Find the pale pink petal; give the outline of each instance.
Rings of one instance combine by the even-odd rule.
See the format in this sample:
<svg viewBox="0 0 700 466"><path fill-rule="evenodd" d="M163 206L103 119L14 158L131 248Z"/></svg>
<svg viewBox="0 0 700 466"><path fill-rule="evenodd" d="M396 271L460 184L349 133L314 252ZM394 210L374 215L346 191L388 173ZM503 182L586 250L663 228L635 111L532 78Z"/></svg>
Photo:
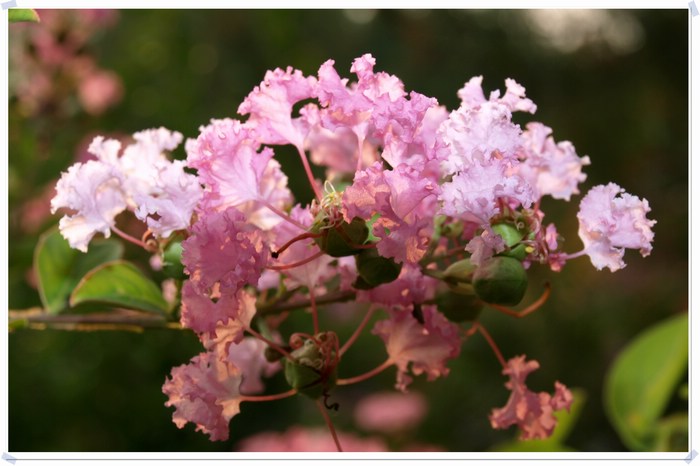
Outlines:
<svg viewBox="0 0 700 466"><path fill-rule="evenodd" d="M228 426L232 417L240 412L241 397L239 389L242 379L241 372L236 366L220 359L214 353L206 352L194 357L189 364L183 365L173 368L171 378L166 380L162 388L163 393L169 396L165 406L174 406L173 421L179 428L183 428L186 423L190 422L196 425L196 431L201 431L209 435L212 441L228 440L229 430Z"/></svg>
<svg viewBox="0 0 700 466"><path fill-rule="evenodd" d="M404 263L398 278L390 283L383 284L369 290L357 290L357 300L360 302L369 302L385 306L403 308L409 307L417 303L422 303L434 297L438 282L437 280L431 277L424 275L419 266L409 263Z"/></svg>
<svg viewBox="0 0 700 466"><path fill-rule="evenodd" d="M516 424L521 430L521 439L547 439L552 433L558 421L552 413L557 410L570 409L573 398L570 392L563 384L556 382L554 397L545 392L536 393L529 390L525 384L525 380L530 373L539 368L539 362L532 360L527 362L524 355L509 360L503 374L509 376L509 380L505 385L512 392L506 404L503 408L493 410L490 416L490 421L493 428L504 429Z"/></svg>
<svg viewBox="0 0 700 466"><path fill-rule="evenodd" d="M51 201L51 212L55 213L59 208L68 208L74 215L66 215L59 221L59 229L72 248L87 252L87 246L94 234L102 233L105 237L109 237L117 215L126 209L127 205L126 198L122 185L122 174L112 167L97 161L89 161L83 164L79 163L72 166L67 171L63 173L56 186L56 195Z"/></svg>
<svg viewBox="0 0 700 466"><path fill-rule="evenodd" d="M527 208L535 201L531 186L517 175L508 176L510 165L505 159L493 159L482 163L475 163L454 176L451 181L443 184L440 197L443 202L441 213L447 215L483 225L487 225L490 219L499 212L499 200L513 201L517 205Z"/></svg>
<svg viewBox="0 0 700 466"><path fill-rule="evenodd" d="M262 381L262 377L269 377L273 375L281 369L281 362L269 363L263 354L268 345L257 338L250 337L246 337L240 343L228 346L228 361L240 369L242 373L243 381L240 387L240 392L248 395L262 393L265 387Z"/></svg>
<svg viewBox="0 0 700 466"><path fill-rule="evenodd" d="M579 235L584 244L586 253L595 267L600 270L606 266L613 272L626 266L622 259L626 248L639 249L642 256L647 256L651 252L654 235L651 228L657 222L646 218L646 214L651 210L646 199L640 199L627 193L617 185L613 183L604 186L600 185L592 188L581 201L579 212L577 216L579 220Z"/></svg>
<svg viewBox="0 0 700 466"><path fill-rule="evenodd" d="M269 256L269 250L262 240L261 232L247 223L244 215L233 207L223 211L203 216L190 229L191 236L182 243L183 249L182 261L191 279L201 293L210 292L215 284L219 284L223 293L234 293L245 284L256 285Z"/></svg>
<svg viewBox="0 0 700 466"><path fill-rule="evenodd" d="M134 215L141 220L145 220L150 230L158 237L167 238L172 232L189 228L194 211L202 197L202 189L196 176L184 172L184 161L175 161L160 168L158 175L155 179L150 191L147 195L139 194L134 196L134 201L139 205Z"/></svg>
<svg viewBox="0 0 700 466"><path fill-rule="evenodd" d="M344 216L349 221L355 217L368 219L378 213L381 217L374 223L373 232L380 240L377 247L381 256L394 258L398 262L409 262L414 263L420 260L427 249L432 230L432 219L437 208L436 198L437 182L423 176L419 171L402 164L393 170L386 170L377 162L366 170L356 173L354 183L346 189L343 195Z"/></svg>
<svg viewBox="0 0 700 466"><path fill-rule="evenodd" d="M379 335L385 342L390 361L398 367L396 388L404 391L412 379L409 374L409 363L413 375L427 374L427 380L431 381L438 377L449 373L446 363L448 359L453 359L459 355L461 345L460 330L458 326L449 322L434 306L422 306L424 324L419 323L409 311L390 311L390 318L376 323L371 333Z"/></svg>
<svg viewBox="0 0 700 466"><path fill-rule="evenodd" d="M487 102L476 108L470 108L464 105L451 113L448 119L443 122L438 130L438 135L442 142L446 145L446 149L441 150L440 156L445 174L453 174L467 169L479 161L486 161L496 158L503 158L516 160L516 155L521 143L520 136L521 132L520 127L511 121L511 112L507 106L491 102Z"/></svg>
<svg viewBox="0 0 700 466"><path fill-rule="evenodd" d="M470 240L465 249L471 253L470 259L472 263L478 266L488 259L499 253L505 249L505 244L502 237L499 235L494 233L492 229L489 227L479 235L475 236Z"/></svg>
<svg viewBox="0 0 700 466"><path fill-rule="evenodd" d="M248 95L238 109L238 113L245 115L250 114L249 123L255 127L261 142L265 144L284 144L289 143L297 147L302 148L308 128L304 128L293 122L292 113L293 107L296 103L306 99L316 97L317 91L317 82L315 77L304 77L301 71L289 67L285 70L277 69L266 73L263 82Z"/></svg>
<svg viewBox="0 0 700 466"><path fill-rule="evenodd" d="M254 130L236 120L224 119L211 121L210 125L200 128L200 134L196 140L188 140L186 146L188 156L187 163L189 167L197 169L200 182L206 187L201 210L223 210L229 207L235 207L247 215L250 222L263 229L269 229L282 220L264 205L268 204L282 211L292 200L291 193L287 187L287 177L282 173L279 163L273 159L273 151L269 147L262 150Z"/></svg>
<svg viewBox="0 0 700 466"><path fill-rule="evenodd" d="M567 141L556 143L551 136L552 130L540 123L532 122L527 124L527 129L523 134L524 161L516 167L517 173L522 177L535 189L538 198L548 194L554 198L569 201L571 195L579 193L578 184L586 180L586 176L582 171L582 167L591 163L588 156L578 157L572 144Z"/></svg>
<svg viewBox="0 0 700 466"><path fill-rule="evenodd" d="M256 312L256 298L244 290L224 292L215 297L199 290L193 280L187 280L183 285L182 292L181 325L191 329L202 335L204 346L209 349L219 345L228 346L231 342L236 343L242 339L244 327L249 325L252 318Z"/></svg>

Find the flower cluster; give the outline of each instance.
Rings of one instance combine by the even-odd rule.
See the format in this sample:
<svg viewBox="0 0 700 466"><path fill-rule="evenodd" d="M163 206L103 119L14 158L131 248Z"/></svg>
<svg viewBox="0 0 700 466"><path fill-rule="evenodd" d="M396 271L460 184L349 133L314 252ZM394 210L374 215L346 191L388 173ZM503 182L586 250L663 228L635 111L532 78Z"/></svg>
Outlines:
<svg viewBox="0 0 700 466"><path fill-rule="evenodd" d="M374 71L375 59L367 53L353 61L354 82L339 75L330 59L312 77L292 68L271 70L237 109L246 119L213 120L186 142L187 161L169 162L162 153L180 143L181 135L161 129L134 134L136 142L119 155L119 143L96 138L90 150L99 159L71 167L58 183L53 209L67 207L74 212L60 221L61 230L72 246L84 250L94 233L118 232L113 219L123 210L131 210L163 245L173 240L175 231L183 230L182 259L186 272L181 293L180 323L198 334L205 350L172 372L163 387L178 428L190 422L214 440L227 439L229 420L239 412L241 402L271 401L300 393L315 399L325 419L328 399L336 387L359 383L395 365L397 390L406 392L417 375L431 380L449 375L448 361L459 356L462 342L478 332L488 341L509 380L510 400L489 417L493 428L520 427L523 438L547 438L557 424L553 412L571 407L572 395L559 381L553 395L529 391L524 378L540 365L522 356L506 361L477 316L485 306L520 317L538 308L550 292L519 313L509 308L520 303L527 288L527 268L539 263L559 272L569 259L587 254L596 268L622 269L624 249L638 249L645 257L651 250L653 220L647 219L648 203L612 184L594 187L583 197L578 215L583 250L564 253L555 225L545 225L540 201L546 196L565 201L577 194L590 158L578 156L572 143L554 141L551 128L534 121L522 128L511 120L513 112L535 113L536 106L517 82L507 78L505 92L493 91L486 97L479 77L471 78L458 93L462 105L450 113L433 98L405 90L397 76ZM364 374L344 378L341 360L377 311L387 314L370 331L385 341L386 360ZM342 343L332 328L321 328L318 317L325 304L352 299L368 310L351 337ZM294 147L316 197L309 206L296 203L274 151L280 144ZM309 327L285 336L279 328L287 310L306 309L310 314ZM284 393L265 396L263 379L282 369L291 389ZM324 181L314 177L309 160L327 171ZM344 442L328 422L337 449Z"/></svg>

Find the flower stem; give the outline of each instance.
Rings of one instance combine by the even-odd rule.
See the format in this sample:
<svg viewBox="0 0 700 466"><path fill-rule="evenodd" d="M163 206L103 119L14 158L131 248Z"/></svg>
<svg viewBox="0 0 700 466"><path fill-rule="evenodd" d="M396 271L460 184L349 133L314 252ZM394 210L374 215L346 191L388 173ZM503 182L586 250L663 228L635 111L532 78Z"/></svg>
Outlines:
<svg viewBox="0 0 700 466"><path fill-rule="evenodd" d="M343 452L343 451L333 424L327 412L320 399L316 399L316 404L324 419L327 425L332 436L338 452Z"/></svg>
<svg viewBox="0 0 700 466"><path fill-rule="evenodd" d="M277 266L267 266L268 269L277 271L281 271L290 269L304 265L320 257L325 254L323 251L318 251L318 252L309 257L294 263L281 265Z"/></svg>
<svg viewBox="0 0 700 466"><path fill-rule="evenodd" d="M384 363L365 373L357 376L345 379L337 379L337 386L345 385L349 385L364 381L380 373L392 365L393 365L393 360L389 359L384 362Z"/></svg>
<svg viewBox="0 0 700 466"><path fill-rule="evenodd" d="M291 389L282 393L271 395L252 396L248 395L242 395L240 398L241 401L259 402L270 401L274 401L284 399L293 396L298 393L298 389Z"/></svg>
<svg viewBox="0 0 700 466"><path fill-rule="evenodd" d="M349 339L344 344L339 351L341 357L348 349L349 349L359 336L366 325L369 321L371 317L375 310L376 309L371 305L368 311L359 325Z"/></svg>
<svg viewBox="0 0 700 466"><path fill-rule="evenodd" d="M308 227L299 222L281 210L277 208L268 201L263 199L259 199L258 202L286 221L296 226L302 230L306 231Z"/></svg>
<svg viewBox="0 0 700 466"><path fill-rule="evenodd" d="M272 348L276 351L283 355L290 360L294 360L294 357L288 352L280 346L274 342L266 338L259 333L248 326L244 326L245 331L246 331L252 335L256 338L262 341Z"/></svg>
<svg viewBox="0 0 700 466"><path fill-rule="evenodd" d="M565 254L561 257L565 260L568 260L577 258L582 256L586 254L586 250L584 249L575 253L569 254Z"/></svg>
<svg viewBox="0 0 700 466"><path fill-rule="evenodd" d="M518 318L522 318L526 316L540 308L547 300L550 295L551 291L551 287L549 283L545 283L545 289L540 297L534 302L527 307L519 311L515 311L503 306L495 304L490 304L488 305L499 311L510 316Z"/></svg>
<svg viewBox="0 0 700 466"><path fill-rule="evenodd" d="M136 245L150 252L154 252L152 247L144 242L124 232L115 226L111 226L111 230L123 239Z"/></svg>
<svg viewBox="0 0 700 466"><path fill-rule="evenodd" d="M471 328L466 332L466 336L468 337L474 334L478 330L482 335L489 345L502 366L505 368L506 366L506 362L495 342L491 336L488 332L482 325L475 321Z"/></svg>
<svg viewBox="0 0 700 466"><path fill-rule="evenodd" d="M308 179L315 194L319 202L323 197L319 188L316 183L312 172L305 152L302 147L296 146L297 150L299 154L305 171Z"/></svg>

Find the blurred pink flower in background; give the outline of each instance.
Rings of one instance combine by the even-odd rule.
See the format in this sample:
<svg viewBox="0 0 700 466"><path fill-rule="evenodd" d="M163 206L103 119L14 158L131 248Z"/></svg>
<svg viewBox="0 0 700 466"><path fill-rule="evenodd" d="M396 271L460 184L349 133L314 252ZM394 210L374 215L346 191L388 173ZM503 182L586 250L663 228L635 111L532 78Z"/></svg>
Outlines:
<svg viewBox="0 0 700 466"><path fill-rule="evenodd" d="M262 432L242 440L238 446L238 450L244 452L337 452L336 445L326 428L311 428L291 427L284 433L270 432ZM349 433L337 432L339 440L346 452L356 452L387 451L387 447L381 439L374 437L361 438Z"/></svg>
<svg viewBox="0 0 700 466"><path fill-rule="evenodd" d="M427 403L423 395L415 392L402 393L398 392L383 392L367 396L358 402L354 412L354 417L358 426L366 430L391 433L408 430L418 425L427 413Z"/></svg>
<svg viewBox="0 0 700 466"><path fill-rule="evenodd" d="M37 10L41 23L14 23L9 29L9 88L10 98L16 98L21 112L26 116L35 116L48 113L71 114L76 111L75 102L76 98L82 109L92 115L98 115L122 100L123 92L121 79L113 72L99 68L96 60L86 49L93 37L116 23L119 16L116 10L65 9L61 10Z"/></svg>

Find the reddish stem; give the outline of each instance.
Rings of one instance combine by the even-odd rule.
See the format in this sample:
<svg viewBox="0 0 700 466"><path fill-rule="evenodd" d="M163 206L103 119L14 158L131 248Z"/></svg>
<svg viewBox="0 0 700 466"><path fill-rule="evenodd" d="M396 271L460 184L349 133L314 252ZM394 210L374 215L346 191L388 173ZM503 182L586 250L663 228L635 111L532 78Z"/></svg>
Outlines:
<svg viewBox="0 0 700 466"><path fill-rule="evenodd" d="M534 302L527 307L519 311L515 311L506 307L495 304L489 304L490 306L499 311L510 316L518 318L522 318L530 314L540 308L547 300L550 295L551 291L551 287L549 283L545 283L545 289L540 297Z"/></svg>
<svg viewBox="0 0 700 466"><path fill-rule="evenodd" d="M314 192L316 196L319 201L323 198L322 194L319 188L316 183L313 175L305 152L302 147L296 146L297 150L299 154L305 171L308 179Z"/></svg>
<svg viewBox="0 0 700 466"><path fill-rule="evenodd" d="M147 251L153 252L153 248L144 242L124 232L115 226L112 226L111 229L119 236L125 240L130 242L141 247Z"/></svg>
<svg viewBox="0 0 700 466"><path fill-rule="evenodd" d="M475 321L472 328L467 331L466 336L468 337L474 334L478 330L482 335L489 345L499 361L504 368L506 367L506 362L495 342L491 336L488 332L482 325Z"/></svg>
<svg viewBox="0 0 700 466"><path fill-rule="evenodd" d="M301 223L295 220L290 216L281 210L277 208L268 201L263 199L258 199L258 202L264 206L283 219L296 226L302 230L306 231L308 228Z"/></svg>
<svg viewBox="0 0 700 466"><path fill-rule="evenodd" d="M339 441L337 434L330 418L327 412L320 399L316 399L316 404L320 411L327 425L335 443L338 452L343 452L342 448Z"/></svg>
<svg viewBox="0 0 700 466"><path fill-rule="evenodd" d="M248 326L244 326L245 331L246 331L252 335L256 338L262 341L272 348L276 351L283 355L290 360L294 360L294 357L288 352L276 343L266 338L259 333Z"/></svg>
<svg viewBox="0 0 700 466"><path fill-rule="evenodd" d="M307 258L300 261L294 263L276 266L267 266L268 269L277 271L281 271L286 270L304 265L322 256L325 253L322 251L320 251Z"/></svg>
<svg viewBox="0 0 700 466"><path fill-rule="evenodd" d="M357 376L345 379L337 379L337 386L346 385L350 385L356 383L361 382L370 378L380 373L392 365L393 365L393 360L389 359L384 362L384 363L365 373Z"/></svg>
<svg viewBox="0 0 700 466"><path fill-rule="evenodd" d="M375 309L372 305L357 328L351 336L345 343L341 348L339 352L341 356L347 351L356 340L359 336L366 325L369 321L371 317L375 310Z"/></svg>
<svg viewBox="0 0 700 466"><path fill-rule="evenodd" d="M291 239L277 250L273 252L273 257L277 258L276 257L287 249L293 244L297 242L305 239L309 239L318 238L323 236L323 234L306 232L295 237Z"/></svg>
<svg viewBox="0 0 700 466"><path fill-rule="evenodd" d="M291 389L289 391L277 394L271 395L252 396L246 395L241 395L239 399L242 401L256 402L273 401L284 399L293 396L298 393L298 389Z"/></svg>

